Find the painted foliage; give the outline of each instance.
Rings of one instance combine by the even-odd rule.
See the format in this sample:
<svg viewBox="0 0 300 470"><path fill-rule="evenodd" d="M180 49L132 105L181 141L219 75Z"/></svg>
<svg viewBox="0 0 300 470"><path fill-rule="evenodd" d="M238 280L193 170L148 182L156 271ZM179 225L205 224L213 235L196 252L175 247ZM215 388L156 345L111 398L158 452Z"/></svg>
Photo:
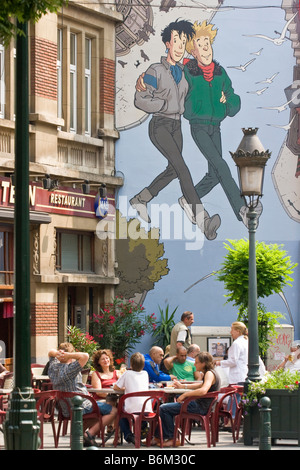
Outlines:
<svg viewBox="0 0 300 470"><path fill-rule="evenodd" d="M269 242L283 243L294 261L298 263L300 210L298 105L300 85L299 72L295 58L298 42L299 19L297 2L274 0L270 2L236 0L231 2L224 0L166 0L146 2L139 0L133 4L119 0L117 4L125 19L123 24L118 26L116 40L117 49L116 124L121 136L116 147L117 170L124 172L125 183L118 196L118 218L128 221L119 246L120 290L131 280L130 293L141 294L146 308L157 310L157 305L169 304L179 306L178 314L187 309L194 311L196 325L228 325L237 317L232 307L224 305L224 293L221 286L209 274L219 269L224 255L224 240L248 237L245 202L240 195L236 168L229 153L236 151L242 138L242 128L258 127L258 136L265 148L273 153L266 170L264 192L259 208L258 239ZM295 326L295 337L299 334L298 316L299 312L298 275L296 271L294 286L286 295L290 304L291 318ZM269 300L268 308L285 313L287 305L277 296ZM144 289L134 288L135 271L144 263ZM126 254L131 242L136 248L134 262L129 264ZM153 275L155 263L158 263L157 274ZM144 252L148 243L148 256ZM149 243L155 237L156 243Z"/></svg>

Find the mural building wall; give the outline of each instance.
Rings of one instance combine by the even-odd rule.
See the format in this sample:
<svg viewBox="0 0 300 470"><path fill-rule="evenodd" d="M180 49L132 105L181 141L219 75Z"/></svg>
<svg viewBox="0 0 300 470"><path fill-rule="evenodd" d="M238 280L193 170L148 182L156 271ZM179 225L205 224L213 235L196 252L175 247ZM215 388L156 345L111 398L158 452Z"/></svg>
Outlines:
<svg viewBox="0 0 300 470"><path fill-rule="evenodd" d="M194 312L195 326L229 326L237 317L237 309L226 303L224 286L210 274L220 269L226 252L224 244L227 240L248 238L244 202L240 196L237 170L229 152L236 152L243 135L242 128L258 128L257 134L265 149L270 149L271 155L266 167L264 188L256 237L258 241L281 244L294 263L299 263L300 244L299 111L300 93L299 50L299 1L223 0L139 0L132 5L126 0L117 0L117 8L126 18L117 28L116 45L116 126L120 133L116 148L116 171L124 175L124 186L118 191L116 220L118 237L117 250L119 285L117 293L140 300L148 312L170 305L171 310L178 306L176 321L186 309ZM300 338L299 265L293 273L293 286L285 288L284 297L275 294L263 300L268 310L285 314L284 323L293 325L295 338ZM143 348L151 344L151 338L144 338Z"/></svg>

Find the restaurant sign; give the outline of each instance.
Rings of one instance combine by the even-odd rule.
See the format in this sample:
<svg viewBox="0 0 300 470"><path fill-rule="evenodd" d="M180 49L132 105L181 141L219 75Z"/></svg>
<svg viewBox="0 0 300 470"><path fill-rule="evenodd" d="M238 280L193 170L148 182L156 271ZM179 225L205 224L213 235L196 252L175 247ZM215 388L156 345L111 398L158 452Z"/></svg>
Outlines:
<svg viewBox="0 0 300 470"><path fill-rule="evenodd" d="M30 210L37 211L82 217L95 218L104 218L108 214L108 210L103 210L104 202L101 203L101 211L96 209L96 202L99 201L98 193L88 194L83 194L82 190L64 187L51 191L43 189L41 182L30 182L29 189L29 196ZM10 178L0 177L0 207L14 208L15 188L11 183Z"/></svg>

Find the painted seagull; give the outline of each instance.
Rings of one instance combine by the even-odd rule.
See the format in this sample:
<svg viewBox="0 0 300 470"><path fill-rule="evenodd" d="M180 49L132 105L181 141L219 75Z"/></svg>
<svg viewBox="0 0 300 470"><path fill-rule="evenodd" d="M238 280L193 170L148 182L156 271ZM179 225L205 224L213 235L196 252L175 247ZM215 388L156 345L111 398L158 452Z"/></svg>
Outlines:
<svg viewBox="0 0 300 470"><path fill-rule="evenodd" d="M278 125L266 124L269 126L275 127L283 129L287 131L291 128L292 123L294 120L296 116L296 113L291 120L287 125L283 125L283 126Z"/></svg>
<svg viewBox="0 0 300 470"><path fill-rule="evenodd" d="M266 87L260 90L254 91L248 91L247 93L255 94L260 95L264 93L268 88L269 87Z"/></svg>
<svg viewBox="0 0 300 470"><path fill-rule="evenodd" d="M255 55L259 56L261 53L263 49L262 47L261 49L256 52L253 52L249 54L251 55Z"/></svg>
<svg viewBox="0 0 300 470"><path fill-rule="evenodd" d="M245 64L244 65L236 66L229 66L226 68L233 68L243 71L241 72L245 72L247 67L253 62L257 59L254 58L252 59Z"/></svg>
<svg viewBox="0 0 300 470"><path fill-rule="evenodd" d="M264 109L273 110L277 110L278 112L279 113L287 109L289 104L293 101L291 100L287 102L282 105L278 106L270 107L258 107L258 109Z"/></svg>
<svg viewBox="0 0 300 470"><path fill-rule="evenodd" d="M271 76L272 77L267 78L264 80L257 82L256 83L256 84L263 83L267 83L271 84L275 78L279 73L279 72L276 73Z"/></svg>
<svg viewBox="0 0 300 470"><path fill-rule="evenodd" d="M287 39L285 36L288 28L290 24L296 16L298 14L298 10L290 19L285 25L281 33L279 38L272 38L268 36L260 34L250 35L245 35L243 36L251 37L255 37L265 39L270 41L274 43L273 44L277 46L281 46Z"/></svg>

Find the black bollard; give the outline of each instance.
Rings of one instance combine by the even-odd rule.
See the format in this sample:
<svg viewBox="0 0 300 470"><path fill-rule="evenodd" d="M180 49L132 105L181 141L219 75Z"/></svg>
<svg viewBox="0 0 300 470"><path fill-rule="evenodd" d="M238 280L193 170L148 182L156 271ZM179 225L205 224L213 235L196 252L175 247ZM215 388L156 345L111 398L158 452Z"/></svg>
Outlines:
<svg viewBox="0 0 300 470"><path fill-rule="evenodd" d="M259 450L271 450L271 407L270 409L271 404L271 400L267 396L261 398L260 402L261 406L260 411L260 422L259 443Z"/></svg>
<svg viewBox="0 0 300 470"><path fill-rule="evenodd" d="M81 396L76 396L72 398L72 411L71 434L71 450L83 450L83 427L82 412L83 408L82 406L83 400Z"/></svg>

